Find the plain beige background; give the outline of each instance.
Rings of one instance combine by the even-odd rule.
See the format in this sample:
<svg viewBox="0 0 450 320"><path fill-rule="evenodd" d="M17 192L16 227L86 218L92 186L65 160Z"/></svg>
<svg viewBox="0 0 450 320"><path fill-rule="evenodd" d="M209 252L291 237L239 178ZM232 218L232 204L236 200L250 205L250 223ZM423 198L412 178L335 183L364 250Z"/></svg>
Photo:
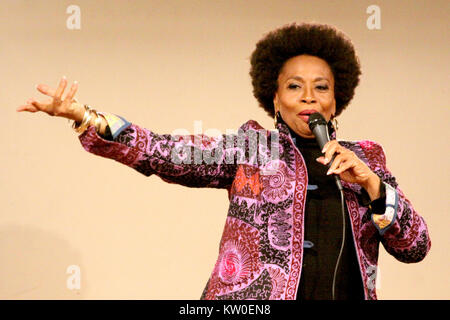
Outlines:
<svg viewBox="0 0 450 320"><path fill-rule="evenodd" d="M33 88L38 82L55 86L64 74L70 82L79 81L78 100L101 110L121 115L130 121L158 133L170 133L179 127L193 132L195 119L202 121L203 129L236 129L248 119L254 119L267 128L272 127L272 121L257 104L252 94L249 72L249 57L256 43L266 32L291 22L320 22L334 25L352 38L361 61L363 74L352 103L339 119L338 139L371 139L383 144L387 157L388 166L397 178L401 188L428 224L432 242L431 251L424 261L416 264L402 264L380 248L378 295L380 299L449 299L449 150L448 146L449 92L449 2L445 0L377 1L250 0L242 1L121 1L115 0L37 1L2 0L0 4L0 104L2 113L0 131L2 165L0 169L0 299L198 299L214 266L228 206L226 190L194 189L165 183L155 176L149 178L117 162L87 153L65 119L51 117L42 113L18 113L14 110L29 98L45 98ZM381 30L369 30L365 24L370 15L365 11L373 3L381 8ZM67 29L66 21L72 14L65 10L74 3L81 9L81 30ZM65 270L72 265L79 266L81 274L81 289L69 290L65 284L70 275Z"/></svg>

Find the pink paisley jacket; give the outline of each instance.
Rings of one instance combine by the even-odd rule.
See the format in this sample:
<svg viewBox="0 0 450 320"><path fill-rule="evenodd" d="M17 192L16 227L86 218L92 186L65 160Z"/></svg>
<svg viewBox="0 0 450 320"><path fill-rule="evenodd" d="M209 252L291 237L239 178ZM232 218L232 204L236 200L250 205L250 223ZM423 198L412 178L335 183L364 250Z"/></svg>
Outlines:
<svg viewBox="0 0 450 320"><path fill-rule="evenodd" d="M193 187L223 188L228 190L230 204L215 266L200 299L273 299L292 300L296 298L302 267L305 203L308 175L302 155L295 146L285 124L279 123L277 130L265 130L257 122L250 120L241 126L239 131L250 137L251 133L260 132L266 139L266 145L272 146L272 141L280 141L275 146L279 153L279 160L268 157L269 148L258 144L252 146L252 139L245 138L244 147L236 134L209 137L202 135L176 136L172 135L159 135L131 123L110 141L99 136L92 125L78 137L81 143L88 152L120 162L147 176L154 174L167 182ZM375 214L360 202L361 190L360 185L343 182L345 199L349 212L354 241L366 299L376 299L375 284L379 245L380 241L388 252L401 262L411 263L421 261L429 251L431 243L425 221L415 210L399 188L395 178L386 166L385 154L381 146L374 142L365 140L356 142L348 141L338 141L342 145L351 150L375 172L386 186L386 213ZM249 152L251 147L267 157L270 161L258 162ZM195 161L194 154L203 155L202 161ZM224 161L230 156L241 161ZM274 168L271 173L267 173L267 167Z"/></svg>

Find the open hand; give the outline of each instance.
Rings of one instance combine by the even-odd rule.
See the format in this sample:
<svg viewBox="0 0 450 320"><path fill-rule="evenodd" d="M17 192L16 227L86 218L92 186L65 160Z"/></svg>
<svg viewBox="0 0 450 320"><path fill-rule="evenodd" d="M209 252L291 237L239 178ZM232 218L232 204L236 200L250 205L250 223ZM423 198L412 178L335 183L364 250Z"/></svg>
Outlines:
<svg viewBox="0 0 450 320"><path fill-rule="evenodd" d="M15 110L18 112L26 111L34 113L38 111L44 112L51 116L65 117L69 119L78 120L79 115L78 115L76 106L71 103L75 101L74 96L78 88L78 84L76 80L72 85L67 95L62 99L62 95L67 85L67 79L63 76L56 90L53 89L45 84L40 84L35 87L40 92L51 97L43 102L39 102L33 98L28 99L25 105L22 105Z"/></svg>

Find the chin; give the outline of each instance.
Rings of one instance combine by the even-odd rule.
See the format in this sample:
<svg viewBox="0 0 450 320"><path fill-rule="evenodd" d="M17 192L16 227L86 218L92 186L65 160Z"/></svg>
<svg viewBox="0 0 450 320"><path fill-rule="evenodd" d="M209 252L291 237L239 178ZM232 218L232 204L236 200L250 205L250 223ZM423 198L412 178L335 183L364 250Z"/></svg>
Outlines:
<svg viewBox="0 0 450 320"><path fill-rule="evenodd" d="M300 133L300 135L306 136L307 135L313 135L313 134L310 130L308 124L302 121L302 123L298 126L297 127L297 134Z"/></svg>
<svg viewBox="0 0 450 320"><path fill-rule="evenodd" d="M311 133L309 134L305 134L301 135L302 137L307 138L315 138L315 136Z"/></svg>

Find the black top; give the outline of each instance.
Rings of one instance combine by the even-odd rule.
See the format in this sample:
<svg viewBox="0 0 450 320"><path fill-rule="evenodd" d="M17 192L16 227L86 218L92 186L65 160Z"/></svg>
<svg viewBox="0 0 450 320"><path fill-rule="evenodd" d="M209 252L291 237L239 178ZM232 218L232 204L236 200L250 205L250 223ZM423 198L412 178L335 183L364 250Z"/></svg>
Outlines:
<svg viewBox="0 0 450 320"><path fill-rule="evenodd" d="M304 158L308 174L308 188L306 197L304 227L304 241L303 262L300 281L297 296L297 300L332 300L332 287L334 272L341 246L343 229L342 222L341 201L340 192L336 185L333 175L326 176L328 167L314 160L323 155L315 139L302 138L290 130L295 144ZM353 300L364 300L362 279L358 264L347 207L344 202L345 207L346 223L345 244L337 274L335 291L336 299Z"/></svg>

